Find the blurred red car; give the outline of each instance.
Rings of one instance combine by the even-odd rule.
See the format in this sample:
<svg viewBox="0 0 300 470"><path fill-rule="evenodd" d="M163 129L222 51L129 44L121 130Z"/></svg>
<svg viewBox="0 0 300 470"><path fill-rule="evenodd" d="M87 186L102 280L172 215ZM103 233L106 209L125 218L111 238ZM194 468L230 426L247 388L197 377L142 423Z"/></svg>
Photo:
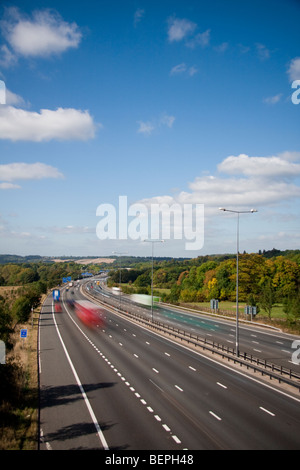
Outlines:
<svg viewBox="0 0 300 470"><path fill-rule="evenodd" d="M55 304L55 312L62 312L62 307L60 302L58 301L56 301Z"/></svg>
<svg viewBox="0 0 300 470"><path fill-rule="evenodd" d="M82 300L84 301L76 301L74 304L76 314L79 319L83 323L87 326L94 328L98 327L102 327L104 324L104 313L102 309L98 306L89 301Z"/></svg>

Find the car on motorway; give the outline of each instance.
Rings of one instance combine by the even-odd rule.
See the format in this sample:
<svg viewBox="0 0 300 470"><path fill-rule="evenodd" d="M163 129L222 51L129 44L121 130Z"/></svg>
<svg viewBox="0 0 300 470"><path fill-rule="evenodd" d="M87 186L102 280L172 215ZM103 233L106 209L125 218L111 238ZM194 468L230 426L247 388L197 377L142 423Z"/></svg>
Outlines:
<svg viewBox="0 0 300 470"><path fill-rule="evenodd" d="M80 321L89 327L93 328L102 327L104 324L104 311L97 305L87 300L74 301L74 306L75 312Z"/></svg>
<svg viewBox="0 0 300 470"><path fill-rule="evenodd" d="M57 313L62 312L62 307L60 301L55 301L55 312Z"/></svg>

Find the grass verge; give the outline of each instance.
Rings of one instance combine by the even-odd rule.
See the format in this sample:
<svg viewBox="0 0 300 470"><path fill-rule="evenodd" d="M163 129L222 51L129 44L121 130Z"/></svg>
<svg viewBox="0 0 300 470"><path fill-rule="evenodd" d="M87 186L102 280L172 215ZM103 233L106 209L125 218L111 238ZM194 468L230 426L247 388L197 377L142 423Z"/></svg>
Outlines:
<svg viewBox="0 0 300 470"><path fill-rule="evenodd" d="M8 352L6 358L6 364L0 365L0 377L3 400L0 406L0 450L38 450L38 411L39 407L38 372L37 362L38 358L37 350L38 346L38 330L39 316L41 307L33 311L32 316L26 324L17 324L14 332L12 338L14 346L12 351ZM20 336L21 329L27 329L27 338L21 338ZM41 305L45 297L43 296Z"/></svg>

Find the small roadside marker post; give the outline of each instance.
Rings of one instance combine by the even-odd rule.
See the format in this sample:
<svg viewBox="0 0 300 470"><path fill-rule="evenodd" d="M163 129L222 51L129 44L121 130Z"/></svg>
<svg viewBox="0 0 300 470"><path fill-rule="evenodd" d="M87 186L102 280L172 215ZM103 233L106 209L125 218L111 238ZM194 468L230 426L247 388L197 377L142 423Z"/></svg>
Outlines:
<svg viewBox="0 0 300 470"><path fill-rule="evenodd" d="M27 338L27 329L21 329L20 333L20 337L23 338L23 347L24 345L25 338Z"/></svg>

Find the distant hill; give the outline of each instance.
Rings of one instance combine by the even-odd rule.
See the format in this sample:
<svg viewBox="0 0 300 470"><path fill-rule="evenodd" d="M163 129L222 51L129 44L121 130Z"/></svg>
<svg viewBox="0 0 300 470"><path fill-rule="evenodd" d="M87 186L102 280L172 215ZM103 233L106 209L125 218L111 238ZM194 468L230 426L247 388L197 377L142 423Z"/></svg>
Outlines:
<svg viewBox="0 0 300 470"><path fill-rule="evenodd" d="M45 257L37 255L20 256L18 255L2 254L4 255L0 255L0 264L6 264L10 263L17 264L22 263L41 262L48 262L52 260L48 257Z"/></svg>
<svg viewBox="0 0 300 470"><path fill-rule="evenodd" d="M50 263L67 262L74 262L80 264L100 264L105 263L109 264L115 261L116 257L112 256L103 257L89 256L84 257L82 256L50 256L30 255L24 256L8 254L0 254L0 265L7 264L16 264L40 262ZM215 254L199 256L196 258L183 258L161 257L155 257L154 260L162 262L175 262L179 263L183 261L187 263L191 263L191 265L201 263L210 259L219 259L233 257L236 255L232 253L230 254ZM300 266L300 250L284 250L284 251L273 248L272 250L259 250L258 254L262 255L265 258L274 258L279 256L283 256L297 262ZM129 265L142 263L144 262L148 262L151 257L129 256L120 256L119 260Z"/></svg>
<svg viewBox="0 0 300 470"><path fill-rule="evenodd" d="M110 257L100 257L102 258L96 257L79 257L74 256L68 257L56 257L33 255L29 255L25 256L6 254L0 254L0 264L18 264L40 262L47 262L51 263L66 262L74 262L80 264L90 264L111 263L115 261L115 259Z"/></svg>

